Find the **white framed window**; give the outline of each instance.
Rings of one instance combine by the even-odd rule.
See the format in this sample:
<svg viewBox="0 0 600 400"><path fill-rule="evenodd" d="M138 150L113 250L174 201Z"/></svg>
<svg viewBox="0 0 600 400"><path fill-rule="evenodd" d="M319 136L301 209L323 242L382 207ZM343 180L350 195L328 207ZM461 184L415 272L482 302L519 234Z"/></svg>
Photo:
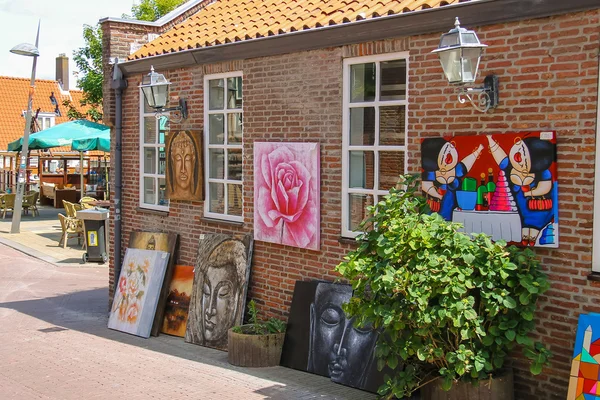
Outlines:
<svg viewBox="0 0 600 400"><path fill-rule="evenodd" d="M242 75L241 71L221 74L208 75L204 76L204 134L205 152L204 157L206 166L205 171L205 189L206 197L204 211L205 217L243 222L242 185L243 130Z"/></svg>
<svg viewBox="0 0 600 400"><path fill-rule="evenodd" d="M140 203L140 207L145 208L167 211L169 202L166 196L166 182L165 173L166 167L165 136L169 130L169 120L167 115L163 115L156 119L154 111L148 106L140 89L139 95L140 101L140 179L139 183Z"/></svg>
<svg viewBox="0 0 600 400"><path fill-rule="evenodd" d="M408 96L408 52L345 59L343 65L343 131L342 178L343 182L342 199L342 237L357 237L360 223L367 217L366 207L377 203L381 197L389 193L389 189L397 184L399 176L405 173L407 164L407 118Z"/></svg>
<svg viewBox="0 0 600 400"><path fill-rule="evenodd" d="M37 118L35 122L36 128L39 131L49 128L55 125L55 120L56 114L54 113L43 113L41 112L37 114ZM24 118L26 114L26 111L21 112ZM34 113L31 118L35 117Z"/></svg>

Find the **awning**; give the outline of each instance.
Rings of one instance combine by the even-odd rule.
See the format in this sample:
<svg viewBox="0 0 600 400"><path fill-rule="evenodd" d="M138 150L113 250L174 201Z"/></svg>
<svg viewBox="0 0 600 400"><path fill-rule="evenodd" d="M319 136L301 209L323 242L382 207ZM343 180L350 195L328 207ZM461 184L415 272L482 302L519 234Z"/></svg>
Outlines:
<svg viewBox="0 0 600 400"><path fill-rule="evenodd" d="M40 149L46 149L56 147L67 146L71 145L73 140L82 139L96 138L104 134L110 135L110 127L86 120L76 120L56 125L39 132L30 135L29 140L29 150ZM8 144L8 151L21 151L22 148L23 138L21 138Z"/></svg>

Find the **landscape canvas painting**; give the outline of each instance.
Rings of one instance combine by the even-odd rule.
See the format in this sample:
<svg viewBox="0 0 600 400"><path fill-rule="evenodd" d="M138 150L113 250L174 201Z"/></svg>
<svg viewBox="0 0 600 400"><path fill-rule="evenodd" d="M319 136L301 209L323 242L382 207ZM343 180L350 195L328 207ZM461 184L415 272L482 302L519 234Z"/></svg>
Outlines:
<svg viewBox="0 0 600 400"><path fill-rule="evenodd" d="M164 315L164 319L162 328L162 332L173 336L184 337L187 324L188 312L193 285L194 271L194 266L176 265L172 277Z"/></svg>
<svg viewBox="0 0 600 400"><path fill-rule="evenodd" d="M150 336L151 330L166 269L169 254L165 252L149 250L127 249L123 262L118 284L109 318L108 327L117 330L146 338Z"/></svg>
<svg viewBox="0 0 600 400"><path fill-rule="evenodd" d="M130 233L129 248L136 249L156 250L169 253L167 268L160 294L156 313L151 332L151 336L158 336L162 326L164 318L164 313L171 280L173 273L174 265L176 258L176 248L178 235L173 233L151 232L145 232L135 231Z"/></svg>
<svg viewBox="0 0 600 400"><path fill-rule="evenodd" d="M600 314L592 313L588 314L580 314L578 324L568 390L567 400L596 400L600 399Z"/></svg>
<svg viewBox="0 0 600 400"><path fill-rule="evenodd" d="M461 223L466 233L486 233L494 240L503 240L509 243L522 246L559 247L558 192L556 149L556 132L528 132L503 134L428 138L421 142L422 178L422 189L432 212L437 212L446 220Z"/></svg>
<svg viewBox="0 0 600 400"><path fill-rule="evenodd" d="M378 331L368 327L360 328L354 325L354 320L346 316L342 308L343 304L349 301L352 295L352 286L319 281L297 281L294 290L280 365L329 377L333 382L374 392L383 382L383 376L387 371L379 372L376 367L375 347L380 335Z"/></svg>
<svg viewBox="0 0 600 400"><path fill-rule="evenodd" d="M228 330L234 326L242 324L243 318L252 258L253 240L251 235L246 235L240 238L224 234L202 234L200 237L194 275L194 280L185 338L186 342L219 349L227 350Z"/></svg>
<svg viewBox="0 0 600 400"><path fill-rule="evenodd" d="M318 250L320 246L320 148L318 143L294 143L254 142L254 238L258 240L313 250Z"/></svg>
<svg viewBox="0 0 600 400"><path fill-rule="evenodd" d="M170 132L166 137L166 175L167 197L171 200L194 201L203 201L203 169L202 134L198 131L183 130L185 131Z"/></svg>

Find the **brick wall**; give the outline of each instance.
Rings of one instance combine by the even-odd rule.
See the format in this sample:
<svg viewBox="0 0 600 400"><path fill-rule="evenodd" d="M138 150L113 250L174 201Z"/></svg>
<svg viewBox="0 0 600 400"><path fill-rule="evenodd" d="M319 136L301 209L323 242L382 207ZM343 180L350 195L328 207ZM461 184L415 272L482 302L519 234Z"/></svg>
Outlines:
<svg viewBox="0 0 600 400"><path fill-rule="evenodd" d="M190 117L179 126L172 125L172 129L203 129L203 78L205 74L240 70L244 75L244 188L244 224L207 221L203 217L203 204L173 201L168 214L139 210L139 76L128 77L129 87L124 94L123 164L123 243L125 248L131 231L141 229L180 233L180 245L177 262L187 264L194 262L199 234L208 232L253 233L253 141L319 141L321 148L321 250L311 251L256 241L249 295L255 299L266 316L287 316L295 280L336 279L332 270L352 245L339 242L341 227L341 195L342 63L344 57L409 50L409 172L419 172L419 139L430 136L496 133L525 130L556 130L558 134L558 158L560 225L560 248L537 250L553 286L540 303L536 337L546 343L554 353L553 366L536 379L529 375L526 363L515 360L517 399L565 399L568 381L569 365L578 313L585 311L600 312L600 284L585 279L591 268L595 128L598 86L599 10L589 12L476 28L482 41L490 46L481 67L482 76L495 72L500 78L500 106L485 115L457 102L454 89L444 79L438 59L429 52L438 46L440 33L399 39L168 71L168 77L173 83L172 99L180 95L187 98Z"/></svg>

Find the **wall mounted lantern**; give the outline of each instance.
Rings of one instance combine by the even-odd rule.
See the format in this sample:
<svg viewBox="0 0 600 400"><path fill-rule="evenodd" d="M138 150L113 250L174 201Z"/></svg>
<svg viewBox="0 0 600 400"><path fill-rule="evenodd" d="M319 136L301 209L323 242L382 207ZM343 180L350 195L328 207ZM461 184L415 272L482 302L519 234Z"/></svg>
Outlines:
<svg viewBox="0 0 600 400"><path fill-rule="evenodd" d="M168 94L170 82L166 79L164 75L155 72L153 66L151 68L151 72L142 79L142 83L140 86L144 95L145 100L150 107L155 109L157 118L164 113L170 111L178 111L180 114L180 121L187 118L187 101L181 97L179 100L179 105L174 107L166 107L168 99Z"/></svg>
<svg viewBox="0 0 600 400"><path fill-rule="evenodd" d="M455 21L455 27L447 33L442 35L438 48L431 52L438 54L445 75L450 84L459 85L458 101L464 104L468 99L477 110L484 112L497 106L499 94L498 89L498 79L496 75L489 75L485 78L483 87L469 87L476 80L481 56L486 45L480 42L475 32L461 27L458 16Z"/></svg>

